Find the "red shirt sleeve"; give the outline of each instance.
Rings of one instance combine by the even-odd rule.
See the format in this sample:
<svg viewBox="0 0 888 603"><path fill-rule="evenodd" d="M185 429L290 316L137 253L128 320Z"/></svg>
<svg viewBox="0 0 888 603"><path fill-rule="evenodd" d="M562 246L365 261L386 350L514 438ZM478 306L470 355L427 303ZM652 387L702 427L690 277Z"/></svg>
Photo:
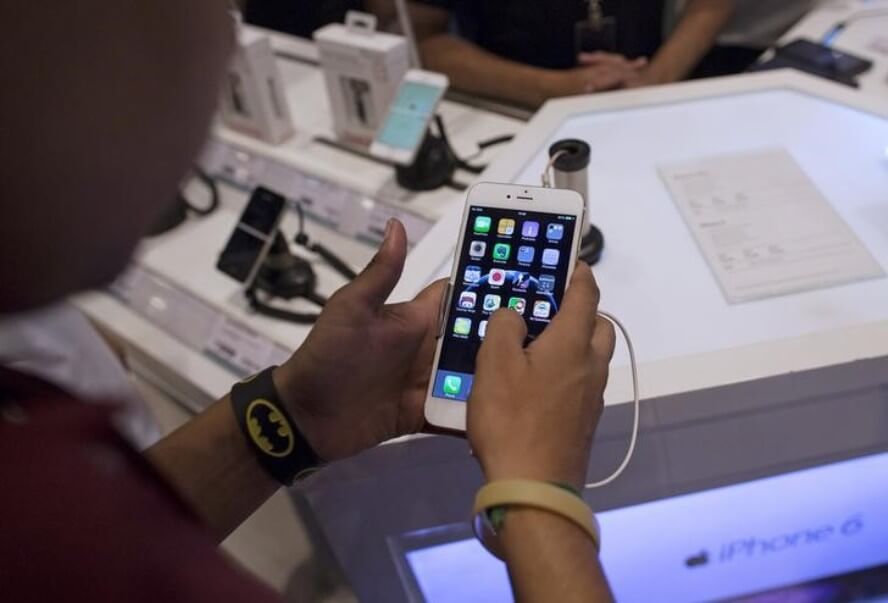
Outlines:
<svg viewBox="0 0 888 603"><path fill-rule="evenodd" d="M278 596L225 558L203 527L139 454L132 450L114 429L108 407L81 403L41 383L0 369L0 598L4 601L125 601L129 603L190 602L242 602L259 603L279 601Z"/></svg>

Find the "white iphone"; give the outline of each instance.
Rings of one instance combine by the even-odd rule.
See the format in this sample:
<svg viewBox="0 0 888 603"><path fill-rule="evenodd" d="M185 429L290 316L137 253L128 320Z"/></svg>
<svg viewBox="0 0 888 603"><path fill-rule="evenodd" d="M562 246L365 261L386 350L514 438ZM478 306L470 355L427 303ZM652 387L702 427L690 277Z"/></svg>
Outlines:
<svg viewBox="0 0 888 603"><path fill-rule="evenodd" d="M411 70L406 73L385 120L379 129L369 151L373 155L403 165L411 165L424 139L427 130L439 103L449 84L448 78L442 74L419 70Z"/></svg>
<svg viewBox="0 0 888 603"><path fill-rule="evenodd" d="M576 261L585 218L585 208L582 196L573 190L538 188L521 185L480 183L469 191L462 221L461 232L439 326L439 335L425 407L426 420L435 426L464 431L466 424L466 403L472 390L476 355L485 337L489 318L499 308L509 308L523 316L528 326L528 343L540 335L558 310Z"/></svg>

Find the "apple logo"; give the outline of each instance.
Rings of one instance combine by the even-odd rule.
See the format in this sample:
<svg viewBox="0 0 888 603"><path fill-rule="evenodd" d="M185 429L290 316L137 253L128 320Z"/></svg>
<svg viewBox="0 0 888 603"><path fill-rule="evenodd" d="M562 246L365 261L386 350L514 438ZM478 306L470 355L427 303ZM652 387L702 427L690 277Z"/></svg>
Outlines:
<svg viewBox="0 0 888 603"><path fill-rule="evenodd" d="M698 553L689 557L685 561L685 565L689 568L695 568L704 566L709 563L709 554L707 550L703 550Z"/></svg>

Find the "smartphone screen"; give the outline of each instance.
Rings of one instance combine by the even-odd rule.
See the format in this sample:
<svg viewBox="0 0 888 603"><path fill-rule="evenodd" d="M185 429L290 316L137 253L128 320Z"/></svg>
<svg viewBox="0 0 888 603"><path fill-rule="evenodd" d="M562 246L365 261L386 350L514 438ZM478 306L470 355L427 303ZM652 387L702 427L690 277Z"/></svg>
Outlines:
<svg viewBox="0 0 888 603"><path fill-rule="evenodd" d="M277 233L277 229L285 203L285 197L260 187L253 192L242 214L217 263L217 268L221 271L242 283L249 284L258 265Z"/></svg>
<svg viewBox="0 0 888 603"><path fill-rule="evenodd" d="M538 336L558 311L565 290L577 220L576 216L509 209L471 206L459 256L456 278L438 364L435 368L433 397L464 401L470 396L475 370L475 358L485 335L490 316L501 307L510 308L524 316L528 329L528 343Z"/></svg>
<svg viewBox="0 0 888 603"><path fill-rule="evenodd" d="M443 89L437 86L409 80L405 80L401 86L385 122L376 138L377 142L389 147L411 151L417 148L421 144L429 122L440 98L443 93Z"/></svg>

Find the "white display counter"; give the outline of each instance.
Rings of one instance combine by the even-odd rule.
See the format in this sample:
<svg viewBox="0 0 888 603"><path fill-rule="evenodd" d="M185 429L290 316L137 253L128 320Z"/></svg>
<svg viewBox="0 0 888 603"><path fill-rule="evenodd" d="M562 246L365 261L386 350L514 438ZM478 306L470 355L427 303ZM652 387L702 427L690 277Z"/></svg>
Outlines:
<svg viewBox="0 0 888 603"><path fill-rule="evenodd" d="M884 269L888 264L888 106L846 88L789 70L549 102L515 141L482 176L482 180L539 184L550 143L566 138L580 138L592 146L592 161L589 169L590 219L603 230L607 243L603 258L594 270L602 291L602 307L618 315L630 329L639 356L643 398L655 398L888 356L888 279L880 278L738 304L727 301L657 170L668 163L775 148L787 150L834 209ZM449 270L461 208L454 208L415 249L400 296ZM607 402L618 403L631 400L625 355L618 347Z"/></svg>

